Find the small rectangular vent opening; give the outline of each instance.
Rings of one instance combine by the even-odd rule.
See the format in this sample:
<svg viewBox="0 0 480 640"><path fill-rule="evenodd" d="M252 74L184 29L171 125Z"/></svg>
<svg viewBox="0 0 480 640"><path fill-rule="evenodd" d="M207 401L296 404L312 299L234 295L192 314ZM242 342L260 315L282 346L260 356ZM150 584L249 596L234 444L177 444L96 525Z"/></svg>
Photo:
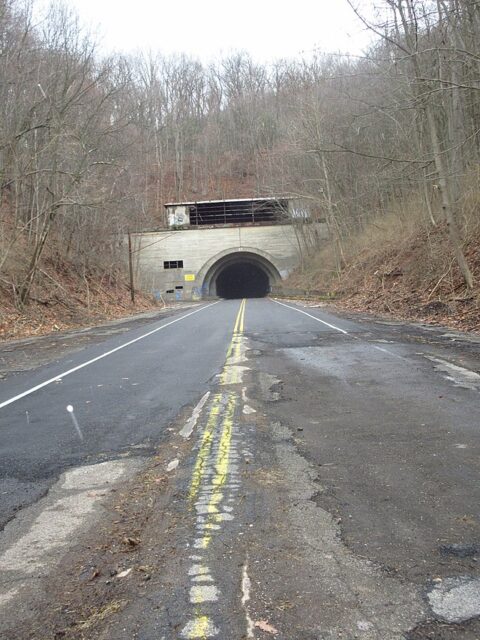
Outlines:
<svg viewBox="0 0 480 640"><path fill-rule="evenodd" d="M164 269L178 269L183 268L183 260L172 260L168 261L164 261Z"/></svg>

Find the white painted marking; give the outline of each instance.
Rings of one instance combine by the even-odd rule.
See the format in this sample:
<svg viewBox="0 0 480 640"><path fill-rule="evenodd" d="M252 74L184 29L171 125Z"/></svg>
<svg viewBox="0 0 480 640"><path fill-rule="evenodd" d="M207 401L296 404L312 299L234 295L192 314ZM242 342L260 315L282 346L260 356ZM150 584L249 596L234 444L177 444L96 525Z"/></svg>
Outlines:
<svg viewBox="0 0 480 640"><path fill-rule="evenodd" d="M196 510L198 514L202 514L217 513L218 509L214 506L209 506L208 501L207 503L198 505L195 506Z"/></svg>
<svg viewBox="0 0 480 640"><path fill-rule="evenodd" d="M455 365L445 360L428 355L423 354L425 358L435 363L436 363L435 369L451 375L445 376L448 380L452 381L455 385L473 390L475 390L480 387L480 375L477 373L468 369Z"/></svg>
<svg viewBox="0 0 480 640"><path fill-rule="evenodd" d="M206 602L217 602L219 597L219 593L218 588L214 585L195 585L190 588L190 601L194 604L198 604Z"/></svg>
<svg viewBox="0 0 480 640"><path fill-rule="evenodd" d="M403 360L404 359L403 357L388 350L384 348L375 345L371 345L374 346L372 347L382 352L394 357L399 358Z"/></svg>
<svg viewBox="0 0 480 640"><path fill-rule="evenodd" d="M280 305L288 308L298 312L307 316L314 320L323 324L331 328L344 334L349 335L347 331L327 322L316 317L315 316L297 308L286 304L274 299L270 299L274 302Z"/></svg>
<svg viewBox="0 0 480 640"><path fill-rule="evenodd" d="M219 513L217 514L216 515L216 519L219 521L230 521L234 520L234 516L232 514L228 513Z"/></svg>
<svg viewBox="0 0 480 640"><path fill-rule="evenodd" d="M174 470L178 467L179 463L179 459L177 458L168 463L166 470L169 472Z"/></svg>
<svg viewBox="0 0 480 640"><path fill-rule="evenodd" d="M250 599L251 581L248 575L248 563L246 562L242 569L242 584L241 582L242 594L241 603L244 608L247 625L247 638L254 638L254 623L249 614L248 603Z"/></svg>
<svg viewBox="0 0 480 640"><path fill-rule="evenodd" d="M61 381L61 378L67 376L100 360L139 341L191 316L212 306L219 303L221 301L216 301L186 314L140 336L104 353L90 360L64 372L33 387L1 403L0 404L0 409L13 403L51 384L51 383Z"/></svg>
<svg viewBox="0 0 480 640"><path fill-rule="evenodd" d="M188 572L188 575L193 576L205 574L209 574L210 570L208 566L204 566L199 564L196 564L191 566Z"/></svg>
<svg viewBox="0 0 480 640"><path fill-rule="evenodd" d="M292 306L286 304L274 299L270 299L274 302L290 309L294 310L311 318L325 325L346 335L350 335L349 332L325 321L318 318L304 311ZM371 345L376 349L381 351L393 357L399 358L403 360L403 357L381 347L375 345ZM352 337L358 340L360 339L357 335Z"/></svg>
<svg viewBox="0 0 480 640"><path fill-rule="evenodd" d="M179 433L179 435L186 439L190 437L195 427L203 407L210 396L210 392L208 390L202 397L195 407L193 411L191 416L182 429Z"/></svg>
<svg viewBox="0 0 480 640"><path fill-rule="evenodd" d="M257 411L250 406L246 404L245 404L243 408L243 414L248 415L256 412Z"/></svg>

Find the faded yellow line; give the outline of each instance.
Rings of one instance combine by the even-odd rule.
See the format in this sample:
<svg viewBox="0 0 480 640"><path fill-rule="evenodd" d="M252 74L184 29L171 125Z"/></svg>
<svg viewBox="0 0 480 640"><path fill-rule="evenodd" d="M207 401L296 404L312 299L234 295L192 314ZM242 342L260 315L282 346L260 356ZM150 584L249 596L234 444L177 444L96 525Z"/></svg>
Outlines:
<svg viewBox="0 0 480 640"><path fill-rule="evenodd" d="M213 440L213 436L216 426L221 407L222 393L217 393L214 397L205 429L203 434L199 452L197 456L191 482L188 496L191 501L195 499L201 484L205 467L210 451Z"/></svg>
<svg viewBox="0 0 480 640"><path fill-rule="evenodd" d="M213 399L209 415L196 460L193 472L188 496L190 501L194 501L198 493L204 474L205 466L209 456L218 419L221 409L222 393L216 393ZM228 362L231 357L234 350L237 356L239 351L238 338L239 327L243 328L243 320L245 309L246 299L243 299L236 317L232 337L227 352L226 361L222 370L220 377L221 384L225 384L228 370Z"/></svg>
<svg viewBox="0 0 480 640"><path fill-rule="evenodd" d="M235 384L239 382L239 371L235 366L238 362L242 346L242 336L244 324L244 317L245 313L246 299L243 299L241 303L237 317L231 342L228 350L225 364L220 377L220 384L224 385Z"/></svg>
<svg viewBox="0 0 480 640"><path fill-rule="evenodd" d="M192 476L189 493L189 498L192 504L196 500L202 484L208 464L211 459L211 451L215 433L221 419L222 429L218 446L218 451L214 465L214 475L210 483L212 487L207 506L206 520L202 536L195 544L196 549L207 549L212 539L214 525L222 521L223 515L220 511L219 506L223 498L223 491L228 475L234 416L238 397L236 393L223 391L215 394L203 435ZM232 335L220 377L220 385L231 384L238 382L239 374L237 363L241 355L242 343L242 337L245 321L245 310L246 300L242 299L235 321ZM187 625L182 634L183 638L205 640L217 634L217 630L200 603L192 602L196 605L193 619ZM223 419L219 416L223 413Z"/></svg>
<svg viewBox="0 0 480 640"><path fill-rule="evenodd" d="M243 299L243 307L242 311L241 318L238 330L240 334L243 334L244 328L245 309L246 307L246 299Z"/></svg>
<svg viewBox="0 0 480 640"><path fill-rule="evenodd" d="M209 462L215 433L221 419L222 426L217 453L214 465L214 475L210 483L212 487L207 506L206 520L202 536L195 544L196 549L207 549L212 539L213 527L223 519L223 515L220 511L219 506L223 498L223 491L228 475L235 410L238 396L235 392L229 392L221 391L214 396L196 460L189 491L189 498L192 504L198 496ZM230 384L238 382L239 374L237 363L241 354L246 301L244 298L241 303L236 317L232 337L227 350L226 359L220 377L220 384ZM200 640L205 640L217 634L218 631L199 603L193 602L196 606L193 619L187 625L182 634L184 638ZM223 419L219 418L223 411Z"/></svg>
<svg viewBox="0 0 480 640"><path fill-rule="evenodd" d="M212 480L213 490L207 508L207 521L204 534L201 539L199 548L206 549L211 541L211 534L212 524L221 521L218 506L223 498L222 488L226 481L228 472L233 424L233 421L237 398L236 394L230 394L222 427L223 427L219 445L219 449L215 465L215 474Z"/></svg>
<svg viewBox="0 0 480 640"><path fill-rule="evenodd" d="M209 617L205 615L198 614L192 622L190 627L187 632L183 634L183 638L184 637L191 640L206 640L213 635L216 635L216 631L213 630L213 625Z"/></svg>
<svg viewBox="0 0 480 640"><path fill-rule="evenodd" d="M229 346L227 350L226 361L230 358L234 349L234 345L238 334L240 325L241 325L244 314L246 302L246 299L242 299L239 310L237 314L232 337ZM243 330L243 323L242 325L242 332Z"/></svg>

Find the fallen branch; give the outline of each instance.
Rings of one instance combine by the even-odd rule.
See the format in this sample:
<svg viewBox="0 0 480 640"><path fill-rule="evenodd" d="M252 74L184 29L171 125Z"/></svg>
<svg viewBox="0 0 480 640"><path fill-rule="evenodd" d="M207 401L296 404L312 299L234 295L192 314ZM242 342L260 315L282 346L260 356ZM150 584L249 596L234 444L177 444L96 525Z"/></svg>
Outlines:
<svg viewBox="0 0 480 640"><path fill-rule="evenodd" d="M454 260L452 259L450 263L449 267L447 270L441 277L438 281L435 286L430 293L427 298L427 302L429 301L441 283L444 279L451 271Z"/></svg>

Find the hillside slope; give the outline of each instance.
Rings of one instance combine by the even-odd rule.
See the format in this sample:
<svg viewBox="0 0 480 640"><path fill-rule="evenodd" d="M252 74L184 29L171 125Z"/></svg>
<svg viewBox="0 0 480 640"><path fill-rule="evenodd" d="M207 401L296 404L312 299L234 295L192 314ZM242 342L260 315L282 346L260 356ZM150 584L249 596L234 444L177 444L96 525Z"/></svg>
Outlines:
<svg viewBox="0 0 480 640"><path fill-rule="evenodd" d="M131 315L154 308L156 304L151 297L137 293L133 305L130 298L130 291L123 276L117 273L102 277L93 272L82 277L71 263L47 260L36 278L29 304L22 309L15 305L11 290L4 281L0 281L0 340L14 339L47 334L66 329L98 324L104 321Z"/></svg>
<svg viewBox="0 0 480 640"><path fill-rule="evenodd" d="M398 240L394 239L376 246L368 245L353 256L347 257L347 262L338 277L329 266L332 261L331 248L324 249L312 258L311 266L303 271L293 274L286 283L286 287L293 287L305 290L318 290L335 296L335 305L340 308L403 319L423 321L435 324L444 324L457 329L480 332L480 229L471 232L465 247L466 256L475 277L475 288L470 291L466 289L454 259L444 225L433 229L418 231Z"/></svg>

